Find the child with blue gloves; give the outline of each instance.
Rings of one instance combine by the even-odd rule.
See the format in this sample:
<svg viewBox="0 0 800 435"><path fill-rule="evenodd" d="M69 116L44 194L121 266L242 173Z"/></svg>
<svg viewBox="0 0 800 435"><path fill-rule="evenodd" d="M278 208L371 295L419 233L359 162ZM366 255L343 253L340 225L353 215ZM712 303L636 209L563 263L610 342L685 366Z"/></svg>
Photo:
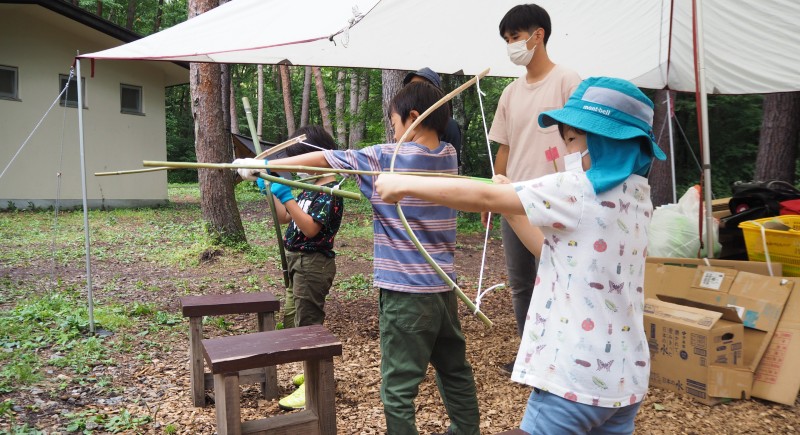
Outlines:
<svg viewBox="0 0 800 435"><path fill-rule="evenodd" d="M334 239L339 229L343 214L343 198L320 192L304 191L295 199L290 186L272 182L269 186L275 202L279 223L289 224L284 237L289 278L289 285L286 290L283 322L285 328L322 324L325 318L324 304L336 273L335 254L333 250ZM307 140L286 148L286 153L291 157L323 149L332 150L337 148L333 138L320 126L305 126L295 131L293 138L305 133ZM303 387L279 402L282 408L293 409L303 408L306 400ZM262 192L266 194L267 185L256 174L263 170L242 168L237 171L243 179L257 181ZM329 175L315 180L315 184L334 188L337 183L333 175ZM246 158L233 163L246 163ZM267 163L259 159L258 164Z"/></svg>

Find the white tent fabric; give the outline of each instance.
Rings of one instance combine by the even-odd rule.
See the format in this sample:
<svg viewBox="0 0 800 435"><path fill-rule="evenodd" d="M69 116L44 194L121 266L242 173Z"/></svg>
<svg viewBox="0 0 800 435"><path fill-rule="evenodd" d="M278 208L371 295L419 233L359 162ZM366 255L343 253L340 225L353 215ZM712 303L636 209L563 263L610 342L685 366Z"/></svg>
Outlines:
<svg viewBox="0 0 800 435"><path fill-rule="evenodd" d="M508 60L504 43L498 33L499 19L520 0L496 0L488 3L455 0L235 0L174 27L120 47L81 56L96 59L134 59L231 63L248 63L356 67L413 70L425 65L439 72L473 75L489 67L492 75L515 77L523 71ZM553 60L577 70L582 77L605 75L626 78L645 88L695 91L691 0L616 0L609 2L578 0L538 0L552 17L553 33L547 47ZM738 94L800 91L800 33L794 28L800 20L800 0L703 0L706 86L710 93Z"/></svg>

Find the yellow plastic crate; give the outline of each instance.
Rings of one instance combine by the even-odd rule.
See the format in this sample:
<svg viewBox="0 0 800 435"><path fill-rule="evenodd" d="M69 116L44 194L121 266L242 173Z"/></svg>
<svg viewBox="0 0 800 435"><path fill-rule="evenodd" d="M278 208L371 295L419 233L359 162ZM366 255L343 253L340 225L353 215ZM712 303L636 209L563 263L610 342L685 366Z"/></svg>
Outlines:
<svg viewBox="0 0 800 435"><path fill-rule="evenodd" d="M769 222L779 222L790 228L790 230L764 229L767 248L771 262L783 263L783 276L800 276L800 215L784 215L743 222L738 225L743 232L748 258L752 261L766 261L761 225L765 225Z"/></svg>

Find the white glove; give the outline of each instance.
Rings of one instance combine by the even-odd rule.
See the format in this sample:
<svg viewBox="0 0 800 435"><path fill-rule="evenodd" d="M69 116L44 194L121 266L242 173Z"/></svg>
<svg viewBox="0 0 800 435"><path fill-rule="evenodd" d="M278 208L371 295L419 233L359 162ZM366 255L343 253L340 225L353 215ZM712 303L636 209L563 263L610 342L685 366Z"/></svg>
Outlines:
<svg viewBox="0 0 800 435"><path fill-rule="evenodd" d="M242 168L238 168L237 172L242 179L249 181L254 181L259 178L257 174L265 171L264 169ZM265 160L261 159L247 158L242 159L235 159L231 164L246 166L261 165L265 165Z"/></svg>

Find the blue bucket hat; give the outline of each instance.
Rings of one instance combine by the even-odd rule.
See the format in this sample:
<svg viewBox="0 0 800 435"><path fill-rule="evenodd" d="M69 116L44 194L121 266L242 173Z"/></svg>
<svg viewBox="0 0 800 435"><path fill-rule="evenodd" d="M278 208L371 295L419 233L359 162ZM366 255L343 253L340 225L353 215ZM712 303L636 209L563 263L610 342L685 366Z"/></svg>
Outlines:
<svg viewBox="0 0 800 435"><path fill-rule="evenodd" d="M660 160L667 158L655 141L652 129L654 103L634 85L628 81L622 79L605 77L592 77L583 81L572 94L563 108L544 112L539 115L538 122L541 127L549 127L559 122L597 135L619 140L646 138L651 145L651 155Z"/></svg>

